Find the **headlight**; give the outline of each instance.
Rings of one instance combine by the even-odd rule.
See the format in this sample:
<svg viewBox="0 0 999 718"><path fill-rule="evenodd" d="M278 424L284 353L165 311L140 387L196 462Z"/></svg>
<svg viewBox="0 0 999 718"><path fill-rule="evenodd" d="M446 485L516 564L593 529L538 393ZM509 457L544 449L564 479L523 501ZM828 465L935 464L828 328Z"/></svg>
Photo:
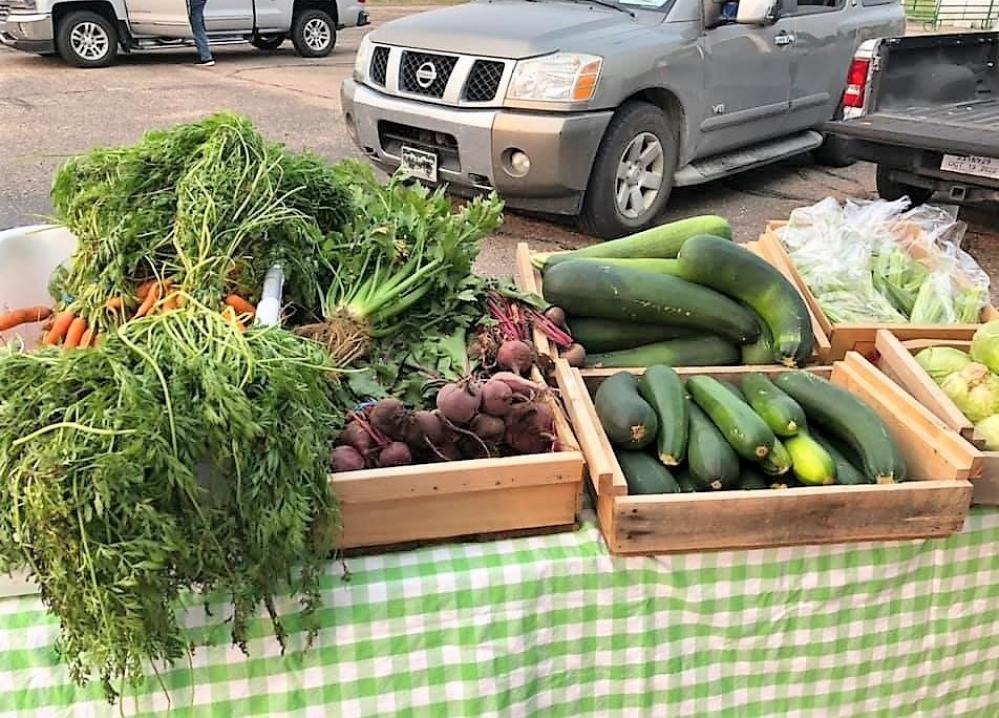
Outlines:
<svg viewBox="0 0 999 718"><path fill-rule="evenodd" d="M366 79L370 64L373 46L367 34L362 39L356 54L353 75L355 81L362 82Z"/></svg>
<svg viewBox="0 0 999 718"><path fill-rule="evenodd" d="M602 66L602 58L594 55L570 53L556 53L548 56L517 62L507 93L507 99L514 100L564 102L582 102L593 98Z"/></svg>

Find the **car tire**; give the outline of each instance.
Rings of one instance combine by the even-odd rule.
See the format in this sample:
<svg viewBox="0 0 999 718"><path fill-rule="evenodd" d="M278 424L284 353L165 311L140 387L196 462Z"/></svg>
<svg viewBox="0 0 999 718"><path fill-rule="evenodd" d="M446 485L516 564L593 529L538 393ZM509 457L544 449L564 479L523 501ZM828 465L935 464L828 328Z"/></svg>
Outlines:
<svg viewBox="0 0 999 718"><path fill-rule="evenodd" d="M279 34L277 35L257 35L250 38L250 44L256 48L263 51L272 51L276 50L284 43L287 38L287 34Z"/></svg>
<svg viewBox="0 0 999 718"><path fill-rule="evenodd" d="M333 50L336 40L336 25L331 16L325 11L314 9L307 9L296 15L293 21L291 36L295 48L300 56L310 58L319 58L328 56Z"/></svg>
<svg viewBox="0 0 999 718"><path fill-rule="evenodd" d="M677 158L677 133L668 116L660 108L648 103L636 102L625 105L615 113L596 154L579 221L582 231L602 239L610 239L639 231L649 226L658 218L666 204L672 187Z"/></svg>
<svg viewBox="0 0 999 718"><path fill-rule="evenodd" d="M58 53L66 63L76 67L85 68L107 67L115 61L118 50L118 33L113 23L101 15L91 11L77 11L69 14L60 21L56 36L56 46Z"/></svg>
<svg viewBox="0 0 999 718"><path fill-rule="evenodd" d="M891 176L891 168L878 164L876 174L876 185L879 196L885 200L894 201L906 196L911 200L913 206L923 204L931 199L933 190L896 181Z"/></svg>

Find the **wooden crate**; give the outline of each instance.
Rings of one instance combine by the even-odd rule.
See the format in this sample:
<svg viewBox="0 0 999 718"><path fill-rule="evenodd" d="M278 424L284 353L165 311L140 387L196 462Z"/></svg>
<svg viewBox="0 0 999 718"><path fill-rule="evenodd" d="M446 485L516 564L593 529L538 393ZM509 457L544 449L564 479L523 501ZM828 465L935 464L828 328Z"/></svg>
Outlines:
<svg viewBox="0 0 999 718"><path fill-rule="evenodd" d="M601 528L611 552L622 554L649 554L880 540L895 540L947 536L960 530L968 511L972 489L968 479L973 461L967 444L943 428L935 417L859 355L853 353L834 366L808 369L844 387L871 405L891 428L905 455L912 481L891 485L831 486L751 491L739 490L703 493L631 496L608 439L598 423L591 397L602 379L620 370L593 370L586 376L561 361L557 362L557 377L587 462L588 472L595 492ZM681 377L704 374L731 380L761 368L751 367L678 368ZM763 373L776 374L787 370L780 367L765 367Z"/></svg>
<svg viewBox="0 0 999 718"><path fill-rule="evenodd" d="M928 339L901 341L891 332L882 330L877 333L876 346L879 368L938 418L944 426L960 435L970 446L975 460L971 477L974 488L972 503L999 506L999 451L989 451L984 448L984 440L976 431L974 425L933 380L917 363L913 355L922 349L932 346L946 346L968 351L971 341Z"/></svg>
<svg viewBox="0 0 999 718"><path fill-rule="evenodd" d="M562 450L554 453L364 470L331 475L331 488L341 504L343 527L340 548L345 549L426 542L495 533L548 532L552 527L567 529L574 527L580 503L583 475L583 456L565 415L554 397L549 397Z"/></svg>
<svg viewBox="0 0 999 718"><path fill-rule="evenodd" d="M822 358L828 362L839 361L850 351L856 351L870 357L875 350L876 335L879 330L889 329L902 340L923 339L970 340L980 324L947 324L877 323L851 323L833 324L823 311L817 299L794 264L775 231L784 226L786 222L771 220L759 240L762 255L792 279L804 298L812 315L817 322L816 331L823 334L829 347L827 355ZM981 316L982 323L999 318L999 311L989 303L983 309Z"/></svg>
<svg viewBox="0 0 999 718"><path fill-rule="evenodd" d="M516 277L519 288L543 296L542 274L531 264L532 253L526 243L520 242L516 247ZM820 364L825 362L830 350L829 343L816 317L809 308L816 344L813 363ZM760 241L742 243L743 247L765 259L782 272L791 283L795 284L794 278L790 271L768 257L765 248ZM539 352L554 358L558 357L557 347L540 331L535 330L534 342Z"/></svg>

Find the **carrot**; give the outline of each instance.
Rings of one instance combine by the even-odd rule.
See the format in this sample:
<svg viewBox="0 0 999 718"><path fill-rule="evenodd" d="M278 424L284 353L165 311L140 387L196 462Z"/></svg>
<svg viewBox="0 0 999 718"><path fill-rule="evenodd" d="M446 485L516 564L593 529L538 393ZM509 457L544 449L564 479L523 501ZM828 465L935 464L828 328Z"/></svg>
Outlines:
<svg viewBox="0 0 999 718"><path fill-rule="evenodd" d="M245 327L238 319L235 309L230 306L226 306L222 313L223 320L231 325L241 333L245 331Z"/></svg>
<svg viewBox="0 0 999 718"><path fill-rule="evenodd" d="M177 309L179 305L179 300L180 296L179 293L173 293L166 298L161 307L161 312L164 313Z"/></svg>
<svg viewBox="0 0 999 718"><path fill-rule="evenodd" d="M124 308L124 298L119 296L117 297L112 297L108 299L105 306L107 311L115 312L120 311Z"/></svg>
<svg viewBox="0 0 999 718"><path fill-rule="evenodd" d="M161 284L156 284L148 291L141 305L134 316L134 318L138 318L146 316L153 308L159 299L163 288Z"/></svg>
<svg viewBox="0 0 999 718"><path fill-rule="evenodd" d="M89 348L93 343L95 335L95 331L94 328L90 327L83 334L80 340L79 344L79 348Z"/></svg>
<svg viewBox="0 0 999 718"><path fill-rule="evenodd" d="M87 328L87 321L81 317L76 317L73 320L65 336L64 349L70 349L77 348L83 335Z"/></svg>
<svg viewBox="0 0 999 718"><path fill-rule="evenodd" d="M11 329L25 323L32 323L48 319L52 314L52 310L48 307L40 306L36 306L11 311L0 315L0 331Z"/></svg>
<svg viewBox="0 0 999 718"><path fill-rule="evenodd" d="M225 298L224 302L227 306L231 307L239 314L244 314L255 315L255 306L250 303L242 297L236 294L230 294Z"/></svg>
<svg viewBox="0 0 999 718"><path fill-rule="evenodd" d="M59 313L56 317L51 330L44 336L43 343L47 345L55 345L59 343L66 334L75 316L71 311L64 311Z"/></svg>
<svg viewBox="0 0 999 718"><path fill-rule="evenodd" d="M138 287L136 292L136 296L140 301L145 300L150 291L154 286L158 284L158 280L149 280Z"/></svg>

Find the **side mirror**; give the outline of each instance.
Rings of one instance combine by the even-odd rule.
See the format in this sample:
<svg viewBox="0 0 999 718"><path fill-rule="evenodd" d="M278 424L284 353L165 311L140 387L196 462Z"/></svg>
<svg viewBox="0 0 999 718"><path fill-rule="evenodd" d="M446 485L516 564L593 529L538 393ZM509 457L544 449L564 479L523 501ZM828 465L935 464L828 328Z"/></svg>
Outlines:
<svg viewBox="0 0 999 718"><path fill-rule="evenodd" d="M775 0L739 0L738 10L736 19L739 24L762 25L766 25L775 21L777 16L777 4Z"/></svg>

